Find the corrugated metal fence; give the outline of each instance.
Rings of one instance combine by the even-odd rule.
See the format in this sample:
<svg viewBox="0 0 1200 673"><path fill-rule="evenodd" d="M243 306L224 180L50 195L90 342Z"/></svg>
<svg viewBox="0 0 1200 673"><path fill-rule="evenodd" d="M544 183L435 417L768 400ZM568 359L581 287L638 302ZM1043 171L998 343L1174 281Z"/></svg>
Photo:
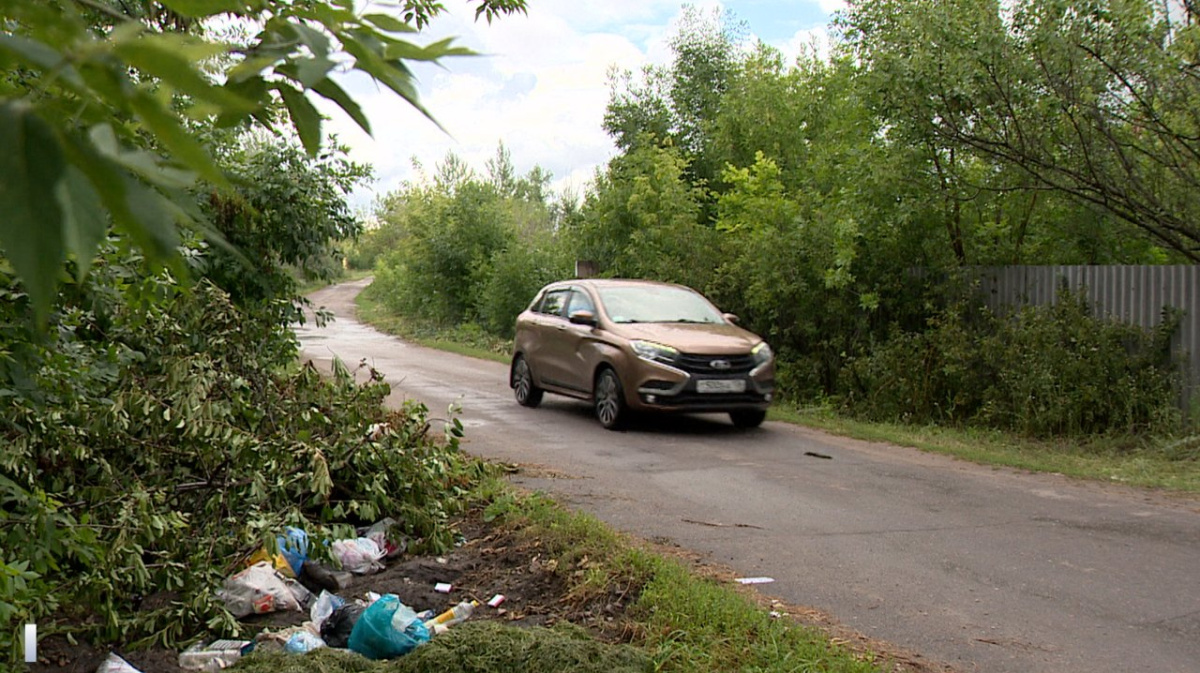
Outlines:
<svg viewBox="0 0 1200 673"><path fill-rule="evenodd" d="M1181 398L1185 405L1200 396L1200 265L1141 266L1029 266L981 267L976 269L985 301L991 309L1020 304L1042 305L1055 302L1062 286L1076 292L1084 291L1099 315L1106 315L1145 327L1153 327L1161 321L1163 308L1170 305L1186 312L1171 347L1187 359L1184 367L1187 374Z"/></svg>

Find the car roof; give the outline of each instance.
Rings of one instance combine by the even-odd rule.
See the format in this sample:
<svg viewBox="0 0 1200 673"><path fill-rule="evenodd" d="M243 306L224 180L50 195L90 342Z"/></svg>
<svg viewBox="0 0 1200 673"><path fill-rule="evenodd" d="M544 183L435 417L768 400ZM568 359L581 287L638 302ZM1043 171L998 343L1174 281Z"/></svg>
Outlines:
<svg viewBox="0 0 1200 673"><path fill-rule="evenodd" d="M559 281L548 285L547 288L559 288L569 286L585 286L594 288L611 287L634 287L638 286L659 287L671 287L685 289L691 289L681 285L657 281L640 279L608 278L588 278Z"/></svg>

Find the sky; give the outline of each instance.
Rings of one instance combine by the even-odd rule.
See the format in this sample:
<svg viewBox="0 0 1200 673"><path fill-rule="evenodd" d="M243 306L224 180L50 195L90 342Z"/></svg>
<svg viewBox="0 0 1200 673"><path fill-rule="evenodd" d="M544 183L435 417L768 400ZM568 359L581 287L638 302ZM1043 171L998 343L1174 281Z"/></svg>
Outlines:
<svg viewBox="0 0 1200 673"><path fill-rule="evenodd" d="M528 0L528 15L503 16L492 23L474 20L474 5L462 0L443 0L448 12L436 18L417 41L422 43L450 36L481 55L446 59L440 66L416 65L421 101L446 131L440 129L389 90L356 73L342 77L341 83L362 106L371 123L373 137L366 134L332 104L322 108L330 118L326 125L350 150L350 159L374 165L376 181L355 191L350 202L358 211L368 210L375 199L421 177L419 165L431 174L450 150L481 172L502 141L518 173L524 174L537 165L553 174L551 185L555 192L581 194L596 171L617 151L601 125L609 94L608 79L611 68L639 71L644 65L670 62L669 43L681 14L681 0ZM823 39L832 14L845 4L839 0L698 0L688 3L705 10L720 7L747 23L751 36L781 49L789 58L814 39Z"/></svg>

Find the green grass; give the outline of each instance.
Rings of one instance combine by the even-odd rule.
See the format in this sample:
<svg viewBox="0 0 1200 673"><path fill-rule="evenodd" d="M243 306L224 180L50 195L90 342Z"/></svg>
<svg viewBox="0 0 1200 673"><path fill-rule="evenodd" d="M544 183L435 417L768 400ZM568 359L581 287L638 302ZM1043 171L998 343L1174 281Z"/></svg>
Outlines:
<svg viewBox="0 0 1200 673"><path fill-rule="evenodd" d="M369 292L362 292L355 298L358 320L386 333L398 336L423 346L471 357L505 363L510 361L511 341L490 336L474 326L463 326L447 328L411 320L393 314L375 297Z"/></svg>
<svg viewBox="0 0 1200 673"><path fill-rule="evenodd" d="M660 555L632 542L589 515L568 511L542 495L522 496L509 494L497 498L487 512L498 520L540 540L547 554L555 559L557 571L574 582L572 590L575 600L623 594L638 596L630 609L634 636L631 643L648 653L656 671L700 672L741 670L766 672L819 671L853 673L882 670L870 657L833 644L826 634L785 619L773 618L737 585L699 576L680 561Z"/></svg>
<svg viewBox="0 0 1200 673"><path fill-rule="evenodd" d="M371 270L346 270L340 277L329 280L305 280L302 278L297 277L298 289L298 294L302 295L306 295L333 284L348 282L360 280L373 274Z"/></svg>
<svg viewBox="0 0 1200 673"><path fill-rule="evenodd" d="M938 426L920 426L860 421L840 415L825 407L797 409L777 404L770 412L770 419L816 428L834 434L869 441L889 443L957 457L977 463L1004 466L1032 471L1056 473L1078 478L1120 483L1132 486L1200 494L1200 436L1182 438L1101 437L1048 440L1030 439L999 431L975 428L950 428Z"/></svg>
<svg viewBox="0 0 1200 673"><path fill-rule="evenodd" d="M243 658L233 670L255 673L299 673L311 671L338 673L502 673L615 672L718 673L723 671L865 673L886 670L884 662L832 643L825 633L783 618L773 618L739 585L700 576L682 562L659 554L619 534L590 515L568 511L541 494L522 494L500 479L492 476L475 487L475 496L488 504L484 518L539 543L541 558L566 580L570 604L612 600L615 593L630 601L624 633L630 635L628 645L608 642L577 626L559 623L552 628L527 628L492 622L466 622L398 660L372 662L346 651L319 650L304 656L262 653Z"/></svg>

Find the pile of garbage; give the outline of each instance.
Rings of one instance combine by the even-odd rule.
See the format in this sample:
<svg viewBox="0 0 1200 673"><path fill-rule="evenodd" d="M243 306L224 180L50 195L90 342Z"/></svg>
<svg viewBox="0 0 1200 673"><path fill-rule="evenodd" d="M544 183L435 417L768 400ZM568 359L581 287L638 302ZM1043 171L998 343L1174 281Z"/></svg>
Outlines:
<svg viewBox="0 0 1200 673"><path fill-rule="evenodd" d="M217 594L231 614L238 618L278 611L308 611L309 620L300 625L258 634L253 640L220 640L196 643L180 654L179 665L185 670L216 671L229 666L251 651L269 651L303 654L322 647L347 649L373 660L401 657L474 614L480 602L468 599L439 614L432 610L419 612L401 602L397 595L368 592L362 597L348 600L336 593L346 587L354 575L370 574L384 569L384 561L400 556L407 548L406 539L394 534L396 522L386 518L354 538L330 542L331 553L341 567L335 570L309 558L309 538L304 531L290 526L277 540L278 551L274 555L264 548L247 559L248 566L226 579ZM136 668L112 652L99 668L97 673L140 673ZM505 599L499 594L486 603L496 609ZM451 593L450 584L438 584L433 588L440 593Z"/></svg>

